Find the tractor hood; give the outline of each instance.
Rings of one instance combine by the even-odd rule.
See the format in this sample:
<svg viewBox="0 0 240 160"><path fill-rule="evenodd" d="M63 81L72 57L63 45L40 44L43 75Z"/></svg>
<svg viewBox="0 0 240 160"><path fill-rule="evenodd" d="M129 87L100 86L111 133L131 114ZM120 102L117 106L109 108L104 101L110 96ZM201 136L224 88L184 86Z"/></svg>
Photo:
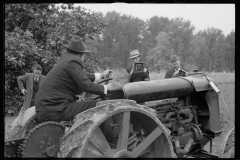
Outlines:
<svg viewBox="0 0 240 160"><path fill-rule="evenodd" d="M123 90L125 99L130 99L134 100L139 103L148 101L159 100L169 98L175 98L189 95L193 92L198 91L211 90L213 89L209 86L208 81L205 76L199 75L193 75L195 76L182 77L178 77L166 79L157 80L145 81L135 82L124 85ZM209 80L213 80L211 79L209 78Z"/></svg>
<svg viewBox="0 0 240 160"><path fill-rule="evenodd" d="M195 75L191 76L183 77L178 77L181 78L186 79L188 81L192 84L194 88L197 92L202 91L208 90L212 90L212 89L208 82L207 78L211 81L213 81L213 79L209 77L206 78L205 76L201 75Z"/></svg>

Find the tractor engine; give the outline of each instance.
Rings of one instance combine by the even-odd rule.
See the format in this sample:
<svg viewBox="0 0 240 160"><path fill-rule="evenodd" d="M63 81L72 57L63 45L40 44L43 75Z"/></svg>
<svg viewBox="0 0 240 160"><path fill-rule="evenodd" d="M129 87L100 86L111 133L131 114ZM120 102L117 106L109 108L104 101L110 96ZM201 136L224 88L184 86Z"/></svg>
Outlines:
<svg viewBox="0 0 240 160"><path fill-rule="evenodd" d="M194 75L194 76L170 78L170 79L155 80L148 82L137 82L126 84L123 89L125 98L134 100L138 103L151 108L155 110L157 118L161 121L164 126L169 129L171 139L176 155L184 155L190 152L194 148L198 148L203 149L204 146L216 136L220 135L221 131L220 116L218 96L208 83L211 79L202 75Z"/></svg>
<svg viewBox="0 0 240 160"><path fill-rule="evenodd" d="M148 104L147 106L157 111L157 117L163 124L166 127L170 130L171 134L170 134L176 150L177 155L178 154L186 154L189 150L192 145L200 142L201 139L203 134L200 128L201 124L198 123L197 112L196 107L191 105L187 105L184 98L179 100L163 101L163 102L153 106L152 104Z"/></svg>

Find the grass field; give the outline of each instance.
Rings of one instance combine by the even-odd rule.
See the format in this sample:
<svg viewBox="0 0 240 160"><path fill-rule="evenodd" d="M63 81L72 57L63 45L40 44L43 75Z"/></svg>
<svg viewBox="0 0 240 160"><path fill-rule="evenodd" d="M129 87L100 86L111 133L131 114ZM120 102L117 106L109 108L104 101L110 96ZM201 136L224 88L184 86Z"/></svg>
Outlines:
<svg viewBox="0 0 240 160"><path fill-rule="evenodd" d="M219 73L215 72L211 72L206 74L208 77L213 78L214 82L216 82L218 84L222 84L235 83L235 73L233 72L221 72ZM157 72L150 72L150 78L151 80L164 79L165 73L166 72L155 73Z"/></svg>
<svg viewBox="0 0 240 160"><path fill-rule="evenodd" d="M220 109L223 127L223 132L220 136L215 138L213 141L213 154L219 155L219 147L222 141L223 137L226 133L231 128L235 126L235 73L223 72L220 73L208 73L207 75L213 79L216 83L221 92L222 95L225 102L227 106L230 118L230 121L228 118L226 110L224 106L223 100L219 97L219 99ZM123 84L127 83L127 78L126 80L127 73L124 71L120 70L112 76L116 79L120 79L118 80ZM162 79L163 79L165 73L150 73L150 76L151 80ZM9 124L13 121L15 117L11 117L7 116L5 118L5 124ZM209 144L204 148L208 151L209 151Z"/></svg>

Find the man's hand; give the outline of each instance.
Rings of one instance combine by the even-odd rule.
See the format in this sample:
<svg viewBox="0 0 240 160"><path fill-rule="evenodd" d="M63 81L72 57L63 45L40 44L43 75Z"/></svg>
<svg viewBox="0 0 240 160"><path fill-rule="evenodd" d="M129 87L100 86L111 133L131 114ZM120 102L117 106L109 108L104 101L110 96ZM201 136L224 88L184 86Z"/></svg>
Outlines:
<svg viewBox="0 0 240 160"><path fill-rule="evenodd" d="M27 92L25 89L22 89L21 91L24 96Z"/></svg>
<svg viewBox="0 0 240 160"><path fill-rule="evenodd" d="M177 77L180 69L176 69L173 75L173 77Z"/></svg>
<svg viewBox="0 0 240 160"><path fill-rule="evenodd" d="M122 88L123 86L118 82L116 80L112 80L111 82L106 85L107 86L107 90L109 91L122 90Z"/></svg>
<svg viewBox="0 0 240 160"><path fill-rule="evenodd" d="M103 78L112 78L112 70L105 70L103 73Z"/></svg>
<svg viewBox="0 0 240 160"><path fill-rule="evenodd" d="M147 68L144 68L144 72L147 72Z"/></svg>

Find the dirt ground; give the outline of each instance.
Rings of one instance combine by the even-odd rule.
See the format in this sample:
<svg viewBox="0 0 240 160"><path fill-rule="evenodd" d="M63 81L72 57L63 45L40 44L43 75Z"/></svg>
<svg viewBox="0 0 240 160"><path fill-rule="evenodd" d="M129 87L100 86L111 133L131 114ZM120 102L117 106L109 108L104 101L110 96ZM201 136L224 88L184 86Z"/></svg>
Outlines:
<svg viewBox="0 0 240 160"><path fill-rule="evenodd" d="M225 102L227 106L230 118L230 121L228 118L227 114L223 101L221 97L219 97L219 101L221 114L223 129L222 129L223 131L221 135L213 140L213 145L212 154L216 155L220 155L219 154L221 143L227 131L228 131L233 127L235 126L235 83L230 83L226 84L219 84L218 86L221 91L221 93ZM12 117L6 116L5 119L5 124L10 124L15 118L16 117ZM209 142L205 147L204 149L208 151L210 151L209 146L210 146Z"/></svg>

